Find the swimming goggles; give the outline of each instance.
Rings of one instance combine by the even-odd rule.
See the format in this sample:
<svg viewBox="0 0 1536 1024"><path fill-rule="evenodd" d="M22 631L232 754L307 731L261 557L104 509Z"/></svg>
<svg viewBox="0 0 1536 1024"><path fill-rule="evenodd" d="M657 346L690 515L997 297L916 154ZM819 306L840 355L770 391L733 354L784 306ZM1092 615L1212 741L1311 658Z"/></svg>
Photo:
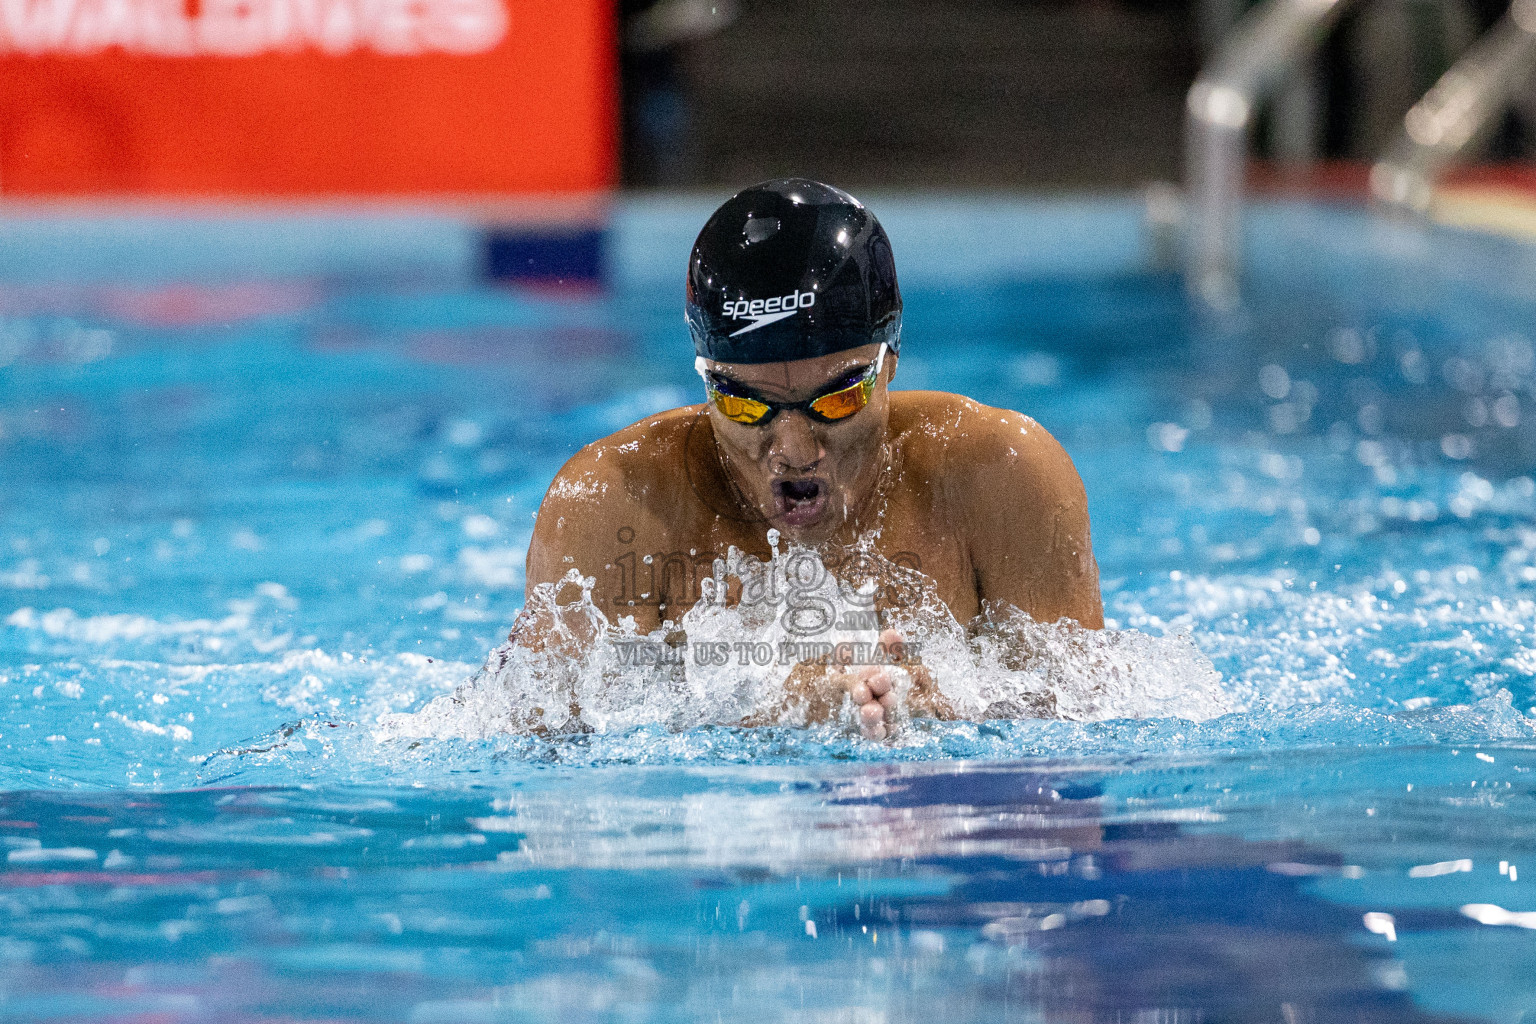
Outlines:
<svg viewBox="0 0 1536 1024"><path fill-rule="evenodd" d="M737 423L760 426L768 423L780 411L801 411L817 422L830 423L845 419L864 409L869 403L875 383L881 371L888 343L882 341L876 360L852 383L846 377L831 390L802 402L788 403L770 401L754 394L743 385L711 373L703 356L696 358L696 370L703 379L709 399L725 417Z"/></svg>

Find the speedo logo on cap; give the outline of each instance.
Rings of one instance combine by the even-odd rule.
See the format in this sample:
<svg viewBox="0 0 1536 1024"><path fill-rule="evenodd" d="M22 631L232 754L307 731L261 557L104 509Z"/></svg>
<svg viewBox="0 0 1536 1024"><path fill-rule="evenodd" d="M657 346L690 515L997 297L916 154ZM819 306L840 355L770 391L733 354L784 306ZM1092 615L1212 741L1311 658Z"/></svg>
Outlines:
<svg viewBox="0 0 1536 1024"><path fill-rule="evenodd" d="M766 299L742 299L724 302L721 315L735 319L752 319L752 323L732 333L729 337L735 337L794 315L801 309L810 308L815 304L816 293L812 291L799 291L787 295Z"/></svg>

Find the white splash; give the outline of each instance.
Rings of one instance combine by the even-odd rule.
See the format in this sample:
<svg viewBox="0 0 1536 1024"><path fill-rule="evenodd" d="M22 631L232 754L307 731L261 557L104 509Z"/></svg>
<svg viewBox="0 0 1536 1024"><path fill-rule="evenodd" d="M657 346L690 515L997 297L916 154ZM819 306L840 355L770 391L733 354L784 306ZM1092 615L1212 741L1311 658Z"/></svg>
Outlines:
<svg viewBox="0 0 1536 1024"><path fill-rule="evenodd" d="M504 733L614 732L655 723L679 731L705 725L806 725L805 708L785 698L785 681L798 663L840 653L856 662L881 660L880 627L895 628L921 661L956 714L965 719L1040 717L1085 721L1130 718L1210 719L1240 708L1209 660L1184 636L1158 637L1131 630L1087 630L1070 623L1042 624L1011 608L964 628L950 614L926 577L865 550L833 575L813 550L795 547L781 554L772 536L773 557L766 563L732 549L701 586L702 597L681 619L647 635L636 630L632 616L613 624L590 599L594 581L573 570L560 584L533 587L515 636L540 640L513 639L492 651L480 673L414 713L382 715L378 738L484 738ZM842 723L852 726L853 705L843 701ZM912 678L901 672L903 704Z"/></svg>

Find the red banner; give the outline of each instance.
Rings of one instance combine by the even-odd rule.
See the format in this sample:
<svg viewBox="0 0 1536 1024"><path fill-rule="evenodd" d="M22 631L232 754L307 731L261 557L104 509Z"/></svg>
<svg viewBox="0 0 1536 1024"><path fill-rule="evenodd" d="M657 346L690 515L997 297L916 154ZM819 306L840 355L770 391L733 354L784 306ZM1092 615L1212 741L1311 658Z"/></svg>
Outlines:
<svg viewBox="0 0 1536 1024"><path fill-rule="evenodd" d="M611 185L616 177L615 25L610 0L0 0L0 195L282 196L455 194L464 195L589 191Z"/></svg>

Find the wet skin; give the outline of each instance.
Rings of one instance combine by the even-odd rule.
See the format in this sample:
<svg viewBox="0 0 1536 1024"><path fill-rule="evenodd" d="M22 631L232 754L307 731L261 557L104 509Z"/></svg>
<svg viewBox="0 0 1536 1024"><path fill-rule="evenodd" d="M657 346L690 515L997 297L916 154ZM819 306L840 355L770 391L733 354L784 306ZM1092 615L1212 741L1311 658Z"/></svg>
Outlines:
<svg viewBox="0 0 1536 1024"><path fill-rule="evenodd" d="M889 392L899 359L888 353L867 407L842 420L822 424L801 411L779 411L765 426L734 423L709 403L659 413L582 449L559 472L539 511L527 562L527 587L559 581L572 567L597 580L592 599L612 620L628 615L646 632L678 619L699 597L698 579L709 576L713 559L733 547L766 558L769 527L789 541L816 547L832 566L862 537L893 563L920 568L927 589L963 624L980 616L989 605L1012 605L1040 621L1067 619L1096 630L1103 622L1098 576L1090 542L1086 495L1070 458L1050 434L1026 415L988 407L949 392ZM767 364L708 363L709 370L771 401L793 403L813 398L875 362L877 345L809 359ZM821 684L853 695L866 736L883 737L894 708L894 669L820 667L814 672L795 671L788 688L802 693ZM914 687L913 712L945 715L943 702L932 688Z"/></svg>

